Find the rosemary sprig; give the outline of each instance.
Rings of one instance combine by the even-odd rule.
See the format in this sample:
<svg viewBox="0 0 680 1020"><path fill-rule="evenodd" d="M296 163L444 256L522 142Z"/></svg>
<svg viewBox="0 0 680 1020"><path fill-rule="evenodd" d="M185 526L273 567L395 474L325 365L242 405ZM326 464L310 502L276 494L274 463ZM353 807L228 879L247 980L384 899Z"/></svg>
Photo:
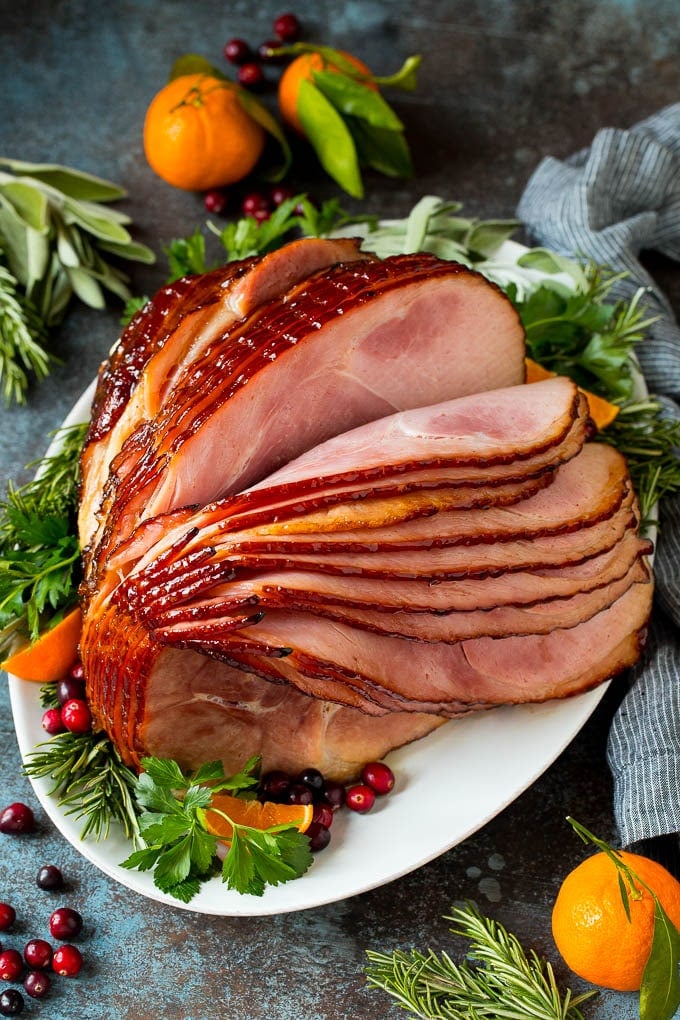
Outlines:
<svg viewBox="0 0 680 1020"><path fill-rule="evenodd" d="M104 733L75 734L67 732L55 736L40 744L28 757L24 765L24 772L31 778L49 778L54 782L48 793L56 796L58 804L66 808L65 814L84 819L84 824L80 834L82 839L92 836L97 840L106 839L112 822L120 822L127 838L136 842L139 836L138 818L141 812L134 798L137 776L122 760L118 751Z"/></svg>
<svg viewBox="0 0 680 1020"><path fill-rule="evenodd" d="M28 388L30 371L39 380L44 379L49 373L52 358L44 348L47 338L47 331L32 305L19 289L18 282L3 262L3 254L0 246L0 388L6 404L25 402L25 396Z"/></svg>
<svg viewBox="0 0 680 1020"><path fill-rule="evenodd" d="M571 990L560 992L550 963L543 960L532 950L527 954L516 937L497 922L482 915L472 903L462 907L454 907L446 919L455 922L451 932L471 942L467 959L458 965L446 952L396 951L390 954L367 950L369 962L366 973L369 986L387 992L413 1017L438 1020L557 1020L584 1020L579 1006L597 993L593 990L573 997Z"/></svg>

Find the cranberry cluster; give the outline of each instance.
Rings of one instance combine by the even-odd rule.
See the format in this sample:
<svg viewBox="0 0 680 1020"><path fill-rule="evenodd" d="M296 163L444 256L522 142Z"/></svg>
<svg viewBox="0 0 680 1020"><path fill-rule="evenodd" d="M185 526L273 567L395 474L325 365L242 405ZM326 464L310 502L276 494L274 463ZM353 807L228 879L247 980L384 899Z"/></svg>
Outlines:
<svg viewBox="0 0 680 1020"><path fill-rule="evenodd" d="M69 671L68 675L57 683L55 689L59 707L46 709L42 717L42 727L50 735L55 735L67 731L77 734L83 734L89 732L92 726L92 718L86 699L84 677L82 664L76 663Z"/></svg>
<svg viewBox="0 0 680 1020"><path fill-rule="evenodd" d="M49 931L52 938L63 943L55 948L47 939L37 937L31 938L24 944L22 953L15 947L6 947L0 944L0 980L12 984L22 983L25 994L37 999L45 997L51 988L51 973L73 978L80 972L83 962L83 957L78 947L66 941L77 937L82 930L83 920L79 912L68 906L61 906L54 910L49 919ZM0 993L0 1016L15 1016L22 1013L25 1003L22 993L17 988L5 988ZM36 880L38 887L51 892L62 889L64 883L61 871L54 865L46 865L39 870ZM13 906L7 903L0 903L0 932L10 931L16 921L16 912ZM25 805L12 805L2 813L3 818L10 810L20 807L32 817L32 811ZM29 831L16 829L3 831Z"/></svg>
<svg viewBox="0 0 680 1020"><path fill-rule="evenodd" d="M272 52L282 45L295 42L300 38L302 27L296 15L292 13L285 13L276 17L273 23L273 29L276 39L264 41L254 48L243 38L232 38L224 45L224 56L231 63L237 66L237 80L243 87L255 90L261 89L267 82L263 66L279 62L279 58Z"/></svg>
<svg viewBox="0 0 680 1020"><path fill-rule="evenodd" d="M365 813L373 807L377 795L385 795L393 789L395 780L392 770L383 762L371 762L364 766L361 773L361 782L347 787L338 782L326 779L317 768L306 768L295 777L281 770L273 770L262 776L258 788L258 797L263 801L304 805L314 804L312 823L306 831L312 852L317 852L328 846L331 837L330 830L335 812L343 806L359 813Z"/></svg>

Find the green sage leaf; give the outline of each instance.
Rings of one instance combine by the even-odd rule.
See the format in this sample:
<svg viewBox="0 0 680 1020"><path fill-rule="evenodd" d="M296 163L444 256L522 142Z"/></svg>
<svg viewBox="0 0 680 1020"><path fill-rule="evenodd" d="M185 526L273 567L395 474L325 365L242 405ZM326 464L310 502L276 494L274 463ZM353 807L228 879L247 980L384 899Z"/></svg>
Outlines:
<svg viewBox="0 0 680 1020"><path fill-rule="evenodd" d="M640 993L640 1020L671 1020L680 1004L680 933L667 915L657 897L655 899L654 932L651 951L644 971Z"/></svg>
<svg viewBox="0 0 680 1020"><path fill-rule="evenodd" d="M8 167L16 174L29 176L75 199L100 202L112 201L125 197L126 191L114 183L82 171L56 164L40 164L20 161L0 156L0 165Z"/></svg>
<svg viewBox="0 0 680 1020"><path fill-rule="evenodd" d="M324 169L347 193L356 198L362 198L364 194L356 148L350 132L343 119L324 95L311 82L304 80L300 84L298 96L298 112L304 132L315 151Z"/></svg>
<svg viewBox="0 0 680 1020"><path fill-rule="evenodd" d="M340 113L359 118L372 126L392 131L403 131L403 124L389 105L378 92L359 80L333 70L312 71L313 82Z"/></svg>
<svg viewBox="0 0 680 1020"><path fill-rule="evenodd" d="M29 228L42 233L46 233L49 227L49 207L47 198L43 192L19 180L9 178L0 183L0 190L4 196L11 204L17 214ZM7 175L0 175L1 178Z"/></svg>
<svg viewBox="0 0 680 1020"><path fill-rule="evenodd" d="M156 257L152 249L141 243L132 241L125 243L119 243L112 241L101 239L98 246L100 250L105 251L111 254L127 260L148 264L154 264Z"/></svg>
<svg viewBox="0 0 680 1020"><path fill-rule="evenodd" d="M128 222L127 218L121 221L120 217L109 216L98 207L89 207L84 203L71 201L67 199L64 203L62 214L64 222L70 224L75 223L95 237L127 245L131 240L131 236L127 230L122 224Z"/></svg>
<svg viewBox="0 0 680 1020"><path fill-rule="evenodd" d="M464 246L475 254L488 258L492 257L506 240L512 237L521 224L515 220L490 220L472 224L464 239Z"/></svg>
<svg viewBox="0 0 680 1020"><path fill-rule="evenodd" d="M77 267L66 267L66 274L76 296L88 306L97 309L101 309L105 307L105 299L99 284L87 270Z"/></svg>

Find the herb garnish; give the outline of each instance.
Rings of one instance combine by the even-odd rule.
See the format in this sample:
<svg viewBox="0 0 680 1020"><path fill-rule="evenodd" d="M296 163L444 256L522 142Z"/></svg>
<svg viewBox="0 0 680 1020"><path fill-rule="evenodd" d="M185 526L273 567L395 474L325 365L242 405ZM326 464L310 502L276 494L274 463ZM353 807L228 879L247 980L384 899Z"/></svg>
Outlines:
<svg viewBox="0 0 680 1020"><path fill-rule="evenodd" d="M205 814L214 793L226 791L235 792L253 791L258 781L259 757L251 758L237 775L226 777L220 761L207 763L194 772L185 774L175 761L150 757L142 759L142 771L135 785L135 797L143 812L139 819L139 829L146 846L133 852L121 865L126 868L144 871L153 869L154 884L162 891L184 902L189 902L198 891L201 882L216 872L218 839L206 829ZM222 865L222 879L231 890L261 896L267 884L274 885L299 877L308 869L312 860L308 838L291 825L276 826L262 831L234 823L233 834Z"/></svg>
<svg viewBox="0 0 680 1020"><path fill-rule="evenodd" d="M36 478L19 488L9 487L5 500L0 503L0 654L4 654L18 635L36 640L48 612L53 615L76 603L80 573L80 550L75 528L80 453L87 425L79 424L57 431L62 444L59 451L40 460Z"/></svg>
<svg viewBox="0 0 680 1020"><path fill-rule="evenodd" d="M367 950L369 962L366 971L369 986L387 992L413 1017L440 1020L462 1020L504 1017L508 1020L584 1020L578 1006L598 993L592 990L574 997L569 989L563 995L559 990L550 963L543 961L532 949L527 955L516 937L497 922L483 915L470 902L464 907L454 907L446 919L454 922L452 934L466 938L470 943L467 960L457 965L447 953L408 951L396 951L390 954Z"/></svg>

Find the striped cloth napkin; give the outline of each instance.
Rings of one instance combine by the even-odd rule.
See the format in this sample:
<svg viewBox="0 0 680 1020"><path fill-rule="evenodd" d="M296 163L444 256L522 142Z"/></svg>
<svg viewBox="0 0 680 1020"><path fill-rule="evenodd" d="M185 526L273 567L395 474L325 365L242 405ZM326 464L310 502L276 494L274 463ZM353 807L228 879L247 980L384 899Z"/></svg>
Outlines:
<svg viewBox="0 0 680 1020"><path fill-rule="evenodd" d="M662 399L666 413L680 418L680 330L667 299L638 260L641 251L655 251L680 262L680 103L667 107L629 130L606 128L598 132L591 146L562 161L546 157L531 177L518 207L518 215L535 242L565 255L590 257L599 263L628 274L612 293L617 297L630 297L641 286L648 287L647 312L659 316L647 340L638 347L638 355L650 392ZM614 811L621 845L655 857L680 876L680 616L680 495L662 500L654 569L656 583L655 602L644 660L631 674L629 686L612 723L607 752L614 783Z"/></svg>

